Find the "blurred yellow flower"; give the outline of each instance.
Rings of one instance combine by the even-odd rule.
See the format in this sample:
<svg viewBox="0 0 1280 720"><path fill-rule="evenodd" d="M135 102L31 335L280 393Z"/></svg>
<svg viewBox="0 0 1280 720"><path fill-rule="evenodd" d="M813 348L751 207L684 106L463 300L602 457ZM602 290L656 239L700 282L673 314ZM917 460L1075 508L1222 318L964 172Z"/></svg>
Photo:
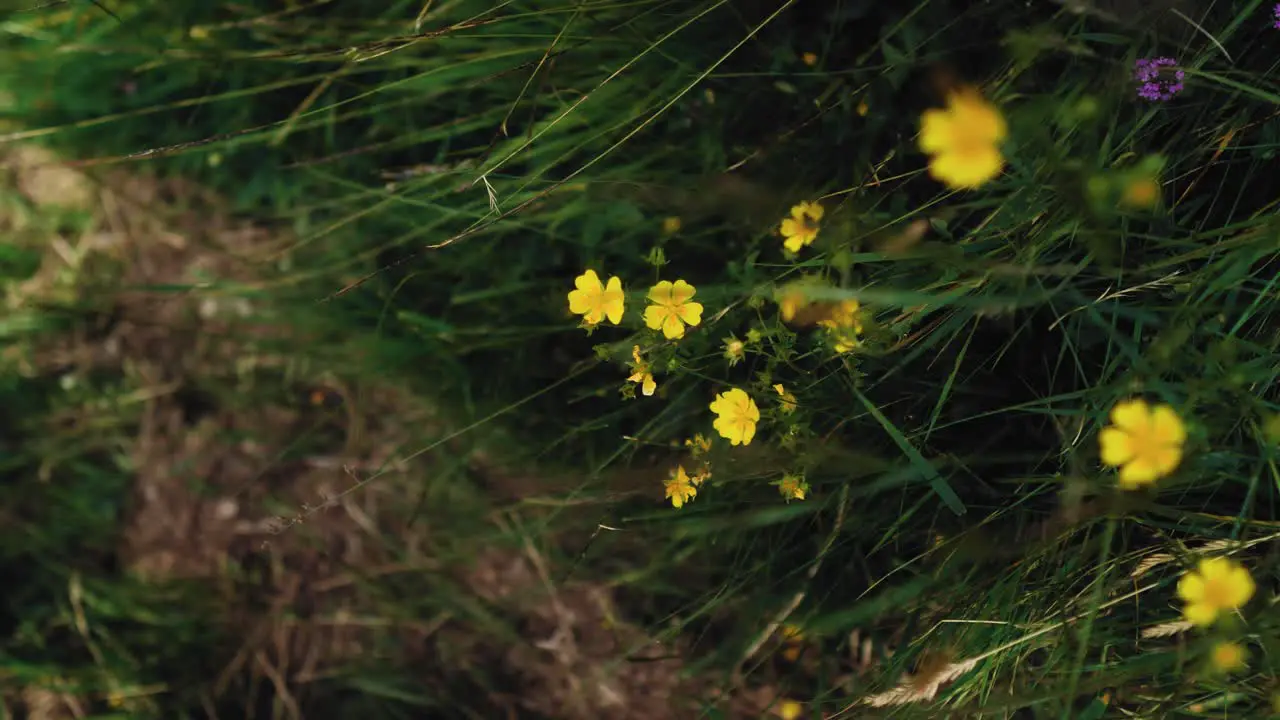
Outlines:
<svg viewBox="0 0 1280 720"><path fill-rule="evenodd" d="M1181 577L1177 586L1177 594L1185 603L1183 614L1186 621L1198 626L1204 627L1212 624L1221 612L1238 609L1249 601L1255 590L1255 584L1248 570L1238 563L1228 558L1219 557L1201 560L1194 571L1189 571Z"/></svg>
<svg viewBox="0 0 1280 720"><path fill-rule="evenodd" d="M953 92L948 96L946 109L930 109L922 115L919 146L922 151L932 156L929 165L930 175L952 189L969 189L978 187L994 178L1003 169L1003 158L998 144L1006 138L1007 127L1002 114L975 89L965 88Z"/></svg>
<svg viewBox="0 0 1280 720"><path fill-rule="evenodd" d="M633 374L628 377L628 381L641 384L642 393L646 396L652 396L657 388L656 381L648 368L648 365L641 358L639 345L633 346Z"/></svg>
<svg viewBox="0 0 1280 720"><path fill-rule="evenodd" d="M673 507L679 508L696 497L697 491L696 487L682 466L678 466L671 476L665 483L665 496L670 500Z"/></svg>
<svg viewBox="0 0 1280 720"><path fill-rule="evenodd" d="M819 223L824 215L824 209L819 203L801 202L791 208L789 217L782 220L779 230L784 239L784 247L789 251L794 253L799 251L802 247L810 245L817 237L819 230Z"/></svg>
<svg viewBox="0 0 1280 720"><path fill-rule="evenodd" d="M1099 436L1102 463L1119 469L1119 485L1127 490L1154 483L1159 478L1169 475L1180 463L1186 432L1183 422L1173 409L1167 405L1150 406L1140 398L1116 403L1110 414L1112 425L1102 430Z"/></svg>
<svg viewBox="0 0 1280 720"><path fill-rule="evenodd" d="M798 500L805 500L809 487L807 483L800 475L787 473L777 484L780 494L789 501L793 499Z"/></svg>
<svg viewBox="0 0 1280 720"><path fill-rule="evenodd" d="M811 67L815 66L818 60L817 54L812 52L806 52L801 55L802 62L807 66Z"/></svg>
<svg viewBox="0 0 1280 720"><path fill-rule="evenodd" d="M1280 413L1274 413L1266 417L1263 423L1262 428L1263 439L1271 444L1280 445Z"/></svg>
<svg viewBox="0 0 1280 720"><path fill-rule="evenodd" d="M596 325L606 318L615 325L619 324L623 316L625 301L620 279L616 276L609 279L607 285L602 284L595 270L588 269L575 279L575 289L567 294L571 313L584 315L584 321L589 325Z"/></svg>
<svg viewBox="0 0 1280 720"><path fill-rule="evenodd" d="M665 234L674 234L680 231L682 227L682 221L680 217L676 216L670 216L663 219L662 224L662 229Z"/></svg>
<svg viewBox="0 0 1280 720"><path fill-rule="evenodd" d="M783 412L788 414L795 411L798 405L796 398L792 393L786 391L782 384L774 384L773 389L777 392L780 397L780 407Z"/></svg>
<svg viewBox="0 0 1280 720"><path fill-rule="evenodd" d="M865 117L869 110L869 106L866 100L862 98L856 108L856 113L861 117Z"/></svg>
<svg viewBox="0 0 1280 720"><path fill-rule="evenodd" d="M779 306L779 311L781 319L785 322L791 322L796 316L799 311L808 305L808 301L807 294L801 289L793 288L785 291L779 294L776 299Z"/></svg>
<svg viewBox="0 0 1280 720"><path fill-rule="evenodd" d="M1219 672L1228 673L1243 669L1246 665L1248 654L1246 649L1238 643L1229 641L1222 641L1214 644L1210 654L1210 660L1213 668Z"/></svg>
<svg viewBox="0 0 1280 720"><path fill-rule="evenodd" d="M782 720L798 720L801 716L803 712L803 705L795 700L786 699L779 702L776 708L776 714Z"/></svg>
<svg viewBox="0 0 1280 720"><path fill-rule="evenodd" d="M1131 179L1125 184L1121 197L1121 202L1128 206L1138 208L1149 208L1156 205L1160 197L1160 186L1157 180L1150 177L1140 177Z"/></svg>
<svg viewBox="0 0 1280 720"><path fill-rule="evenodd" d="M724 351L723 356L728 362L730 367L733 367L743 359L745 350L745 343L734 336L730 335L724 339Z"/></svg>
<svg viewBox="0 0 1280 720"><path fill-rule="evenodd" d="M760 416L757 406L746 392L736 387L716 396L709 409L718 416L713 423L714 429L732 445L748 445L754 436L757 422Z"/></svg>
<svg viewBox="0 0 1280 720"><path fill-rule="evenodd" d="M695 288L684 280L674 282L662 281L653 286L648 293L648 298L652 304L647 307L644 313L644 320L648 328L656 330L661 329L666 339L677 339L684 336L686 326L697 326L700 322L703 305L690 301L696 292Z"/></svg>
<svg viewBox="0 0 1280 720"><path fill-rule="evenodd" d="M711 469L709 463L703 462L694 475L690 476L690 480L695 487L699 487L707 480L711 477Z"/></svg>

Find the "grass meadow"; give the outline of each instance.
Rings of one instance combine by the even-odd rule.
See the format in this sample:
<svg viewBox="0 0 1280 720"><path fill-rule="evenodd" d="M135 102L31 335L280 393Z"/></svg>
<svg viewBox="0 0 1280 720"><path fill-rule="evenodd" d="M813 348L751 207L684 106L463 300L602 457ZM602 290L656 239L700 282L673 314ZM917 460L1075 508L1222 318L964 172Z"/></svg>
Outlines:
<svg viewBox="0 0 1280 720"><path fill-rule="evenodd" d="M0 715L17 718L1062 718L1261 718L1280 714L1280 468L1280 181L1280 6L1258 0L919 0L244 0L234 3L68 0L0 9L0 280L7 300L0 324Z"/></svg>

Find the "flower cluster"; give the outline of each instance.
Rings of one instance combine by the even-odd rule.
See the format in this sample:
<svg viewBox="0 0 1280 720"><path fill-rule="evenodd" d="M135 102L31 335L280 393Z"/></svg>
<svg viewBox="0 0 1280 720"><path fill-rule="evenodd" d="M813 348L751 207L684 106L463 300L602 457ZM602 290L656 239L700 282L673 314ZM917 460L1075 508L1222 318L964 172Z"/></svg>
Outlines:
<svg viewBox="0 0 1280 720"><path fill-rule="evenodd" d="M1119 468L1118 483L1122 489L1135 489L1151 485L1158 479L1172 474L1180 464L1187 435L1183 419L1168 405L1150 405L1139 398L1118 402L1110 412L1111 424L1099 434L1102 464ZM1230 558L1216 557L1200 560L1196 567L1182 575L1177 586L1177 594L1184 604L1182 614L1185 621L1196 627L1207 628L1247 604L1255 592L1255 584L1248 570ZM1241 644L1230 640L1219 640L1213 646L1208 657L1209 666L1216 671L1228 673L1245 667L1248 652Z"/></svg>
<svg viewBox="0 0 1280 720"><path fill-rule="evenodd" d="M861 308L857 300L848 299L840 302L831 307L830 312L818 324L827 330L829 339L835 352L841 354L849 352L859 345L863 328L860 316Z"/></svg>
<svg viewBox="0 0 1280 720"><path fill-rule="evenodd" d="M1157 58L1144 58L1136 60L1134 70L1134 80L1139 84L1138 97L1154 102L1167 101L1183 90L1184 71L1176 67L1177 63L1173 58L1161 57Z"/></svg>
<svg viewBox="0 0 1280 720"><path fill-rule="evenodd" d="M1280 2L1273 9L1273 16L1274 22L1273 27L1276 29L1280 29Z"/></svg>
<svg viewBox="0 0 1280 720"><path fill-rule="evenodd" d="M1229 614L1237 612L1249 602L1256 589L1252 576L1244 566L1230 558L1216 557L1200 560L1195 569L1185 573L1178 582L1177 593L1184 603L1183 616L1188 623L1200 628L1207 628ZM1220 673L1229 673L1245 668L1249 654L1245 647L1237 641L1220 639L1212 645L1208 658L1210 669Z"/></svg>
<svg viewBox="0 0 1280 720"><path fill-rule="evenodd" d="M651 304L644 311L644 322L649 329L660 330L668 340L683 338L686 326L696 326L700 324L703 305L692 301L697 289L684 280L659 282L650 289L647 296ZM606 319L614 325L620 324L625 312L625 296L620 279L616 275L603 284L595 270L589 269L575 279L575 289L567 294L571 314L583 315L583 322L588 327L594 327Z"/></svg>

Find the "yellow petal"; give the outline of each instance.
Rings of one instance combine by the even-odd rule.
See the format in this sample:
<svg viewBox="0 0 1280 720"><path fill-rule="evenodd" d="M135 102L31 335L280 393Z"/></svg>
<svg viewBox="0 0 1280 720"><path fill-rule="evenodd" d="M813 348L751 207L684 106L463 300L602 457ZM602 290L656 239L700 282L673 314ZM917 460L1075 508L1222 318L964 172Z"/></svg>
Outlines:
<svg viewBox="0 0 1280 720"><path fill-rule="evenodd" d="M1152 410L1150 421L1155 440L1162 443L1173 445L1182 445L1186 439L1185 427L1181 419L1172 408L1167 405L1159 405Z"/></svg>
<svg viewBox="0 0 1280 720"><path fill-rule="evenodd" d="M696 289L684 280L677 280L672 286L670 297L673 304L682 304L687 302L696 294Z"/></svg>
<svg viewBox="0 0 1280 720"><path fill-rule="evenodd" d="M825 210L821 204L817 203L805 203L805 214L815 222L821 221L824 216Z"/></svg>
<svg viewBox="0 0 1280 720"><path fill-rule="evenodd" d="M597 274L594 270L588 269L582 274L575 279L575 287L580 290L589 291L598 291L602 289L602 285Z"/></svg>
<svg viewBox="0 0 1280 720"><path fill-rule="evenodd" d="M709 408L711 412L717 415L722 415L724 412L725 403L723 394L718 394L709 405Z"/></svg>
<svg viewBox="0 0 1280 720"><path fill-rule="evenodd" d="M672 287L671 281L660 281L649 290L648 297L650 301L661 305L671 303Z"/></svg>
<svg viewBox="0 0 1280 720"><path fill-rule="evenodd" d="M804 236L800 234L792 234L784 239L784 246L786 250L793 253L797 253L806 245Z"/></svg>
<svg viewBox="0 0 1280 720"><path fill-rule="evenodd" d="M1239 608L1248 603L1255 591L1255 584L1248 570L1242 567L1234 567L1227 579L1229 588L1228 601L1232 607Z"/></svg>
<svg viewBox="0 0 1280 720"><path fill-rule="evenodd" d="M1103 428L1099 436L1101 455L1101 460L1105 465L1116 467L1123 465L1133 458L1134 454L1131 435L1124 431L1113 427Z"/></svg>
<svg viewBox="0 0 1280 720"><path fill-rule="evenodd" d="M736 425L725 416L719 416L713 423L713 427L720 435L728 440L731 445L738 445L741 441L741 436L737 429Z"/></svg>
<svg viewBox="0 0 1280 720"><path fill-rule="evenodd" d="M956 125L967 138L994 144L1004 139L1007 133L1007 127L1003 117L997 108L976 91L966 90L952 95L949 99L949 109Z"/></svg>
<svg viewBox="0 0 1280 720"><path fill-rule="evenodd" d="M799 234L801 226L800 222L791 218L787 218L782 221L779 230L780 234L790 241L795 236Z"/></svg>
<svg viewBox="0 0 1280 720"><path fill-rule="evenodd" d="M646 326L651 329L658 330L663 327L663 323L669 311L665 308L659 305L649 305L644 312L643 318Z"/></svg>
<svg viewBox="0 0 1280 720"><path fill-rule="evenodd" d="M1170 474L1176 469L1180 462L1182 455L1181 447L1175 446L1169 446L1155 449L1152 453L1151 460L1159 476L1163 477Z"/></svg>
<svg viewBox="0 0 1280 720"><path fill-rule="evenodd" d="M1200 560L1197 565L1197 571L1204 579L1206 583L1220 583L1226 581L1231 569L1231 563L1227 558L1221 557L1214 557Z"/></svg>
<svg viewBox="0 0 1280 720"><path fill-rule="evenodd" d="M662 331L665 338L672 340L682 338L685 332L684 327L676 311L670 308L664 308L665 316L662 323Z"/></svg>
<svg viewBox="0 0 1280 720"><path fill-rule="evenodd" d="M941 152L949 148L952 143L953 136L951 118L944 110L932 109L924 112L921 121L921 132L918 139L919 148L923 152L931 154Z"/></svg>
<svg viewBox="0 0 1280 720"><path fill-rule="evenodd" d="M1198 573L1192 572L1188 572L1181 577L1177 585L1177 594L1179 598L1189 603L1196 603L1202 601L1205 595L1205 583L1202 577Z"/></svg>
<svg viewBox="0 0 1280 720"><path fill-rule="evenodd" d="M1197 626L1204 627L1211 625L1217 617L1217 610L1213 605L1206 603L1193 603L1185 606L1183 613L1185 620Z"/></svg>
<svg viewBox="0 0 1280 720"><path fill-rule="evenodd" d="M1123 429L1139 432L1143 432L1148 428L1150 421L1150 413L1147 403L1139 398L1120 402L1115 405L1110 414L1112 424Z"/></svg>
<svg viewBox="0 0 1280 720"><path fill-rule="evenodd" d="M643 396L652 396L656 390L657 384L652 374L645 374L643 378L642 389Z"/></svg>
<svg viewBox="0 0 1280 720"><path fill-rule="evenodd" d="M988 182L998 175L1003 167L1003 159L998 149L993 146L983 146L960 152L945 152L935 155L929 165L930 175L952 189L974 189Z"/></svg>
<svg viewBox="0 0 1280 720"><path fill-rule="evenodd" d="M579 290L575 290L568 293L568 298L570 311L575 314L585 314L591 310L591 297L587 291Z"/></svg>
<svg viewBox="0 0 1280 720"><path fill-rule="evenodd" d="M1120 486L1125 489L1135 489L1153 483L1157 477L1156 469L1150 463L1139 460L1133 460L1123 466L1120 470L1118 478Z"/></svg>
<svg viewBox="0 0 1280 720"><path fill-rule="evenodd" d="M703 311L703 306L695 302L687 302L675 308L675 312L681 321L691 326L696 326L700 324L701 315Z"/></svg>
<svg viewBox="0 0 1280 720"><path fill-rule="evenodd" d="M602 310L612 324L619 325L625 311L625 301L622 295L610 300L603 305Z"/></svg>
<svg viewBox="0 0 1280 720"><path fill-rule="evenodd" d="M753 422L740 422L741 444L746 445L750 443L754 436L756 428L756 424Z"/></svg>

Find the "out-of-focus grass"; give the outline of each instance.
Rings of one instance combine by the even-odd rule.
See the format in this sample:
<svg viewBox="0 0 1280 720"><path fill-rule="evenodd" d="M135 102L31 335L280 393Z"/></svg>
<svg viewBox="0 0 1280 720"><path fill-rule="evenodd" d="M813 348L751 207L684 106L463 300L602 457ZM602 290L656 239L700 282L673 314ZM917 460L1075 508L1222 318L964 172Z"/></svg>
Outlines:
<svg viewBox="0 0 1280 720"><path fill-rule="evenodd" d="M974 662L942 691L946 712L1034 717L1261 715L1275 684L1275 627L1260 610L1271 597L1276 491L1273 442L1261 430L1275 411L1275 184L1267 170L1276 152L1274 32L1264 3L1117 6L934 2L897 6L851 2L426 3L242 3L232 7L134 3L111 10L77 4L7 17L2 79L17 128L6 139L51 142L91 166L129 165L199 178L257 218L291 228L297 238L251 290L309 336L305 352L395 380L446 408L460 423L507 434L497 455L580 477L511 504L574 572L616 584L629 611L655 628L694 639L692 655L716 671L761 663L755 640L781 618L804 625L822 647L817 663L757 672L828 715L895 682L927 654ZM1141 629L1176 619L1175 577L1212 540L1245 559L1261 588L1248 623L1215 632L1245 637L1254 649L1250 670L1227 679L1202 672L1206 633L1142 640ZM981 191L947 194L928 178L914 142L921 110L939 103L949 75L981 83L1010 119L1006 175ZM707 401L728 385L767 389L772 380L794 390L802 410L793 424L780 418L749 447L713 450L716 485L678 513L657 504L672 444L709 427ZM1191 440L1181 472L1152 493L1120 494L1098 465L1095 436L1113 402L1136 392L1171 403L1189 420ZM633 325L585 336L567 315L564 295L585 266L625 277L634 314L652 281L682 277L697 286L705 323L677 345L661 345ZM874 317L867 351L837 359L775 321L770 292L800 274L824 275L829 299L858 298ZM1187 76L1185 93L1166 105L1137 100L1129 75L1135 57L1176 55ZM821 198L829 209L820 242L792 262L773 231L793 200ZM663 354L660 398L618 399L633 342ZM851 629L897 645L867 677L845 678ZM1155 209L1124 208L1116 198L1137 172L1159 172L1161 201ZM814 490L805 501L782 505L769 481L800 467ZM720 356L723 336L759 332L745 363L729 368ZM617 471L653 467L649 493L628 492ZM1174 560L1135 577L1135 564L1162 551ZM906 704L896 713L936 718L939 706ZM84 493L116 496L122 477ZM682 218L678 233L662 233L666 216ZM46 449L17 456L36 464Z"/></svg>

